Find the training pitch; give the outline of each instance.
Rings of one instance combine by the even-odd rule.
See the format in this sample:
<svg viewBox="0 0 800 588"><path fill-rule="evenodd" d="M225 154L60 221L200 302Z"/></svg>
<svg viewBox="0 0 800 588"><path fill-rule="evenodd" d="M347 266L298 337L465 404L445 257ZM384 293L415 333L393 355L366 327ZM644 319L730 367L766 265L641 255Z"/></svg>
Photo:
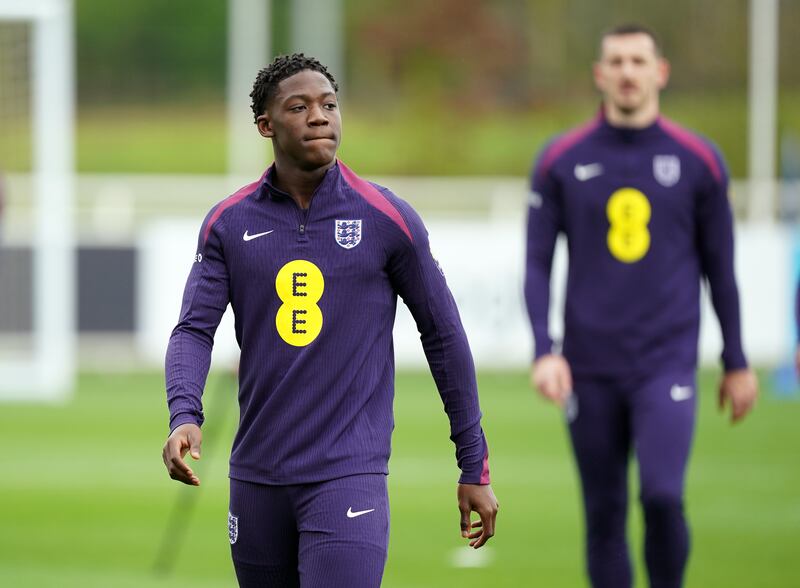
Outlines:
<svg viewBox="0 0 800 588"><path fill-rule="evenodd" d="M67 587L235 586L228 545L226 461L236 420L234 382L218 371L210 376L207 390L204 456L194 467L203 481L200 489L184 487L168 479L160 455L167 423L162 377L159 373L81 374L73 401L63 406L0 404L0 586ZM479 378L494 489L500 504L496 534L483 553L470 553L461 541L455 495L457 472L446 418L429 374L400 373L397 378L396 423L389 480L392 511L390 552L383 586L392 588L468 586L570 588L585 585L581 542L582 528L577 480L560 414L529 391L525 373L483 373ZM716 372L703 373L697 435L688 478L687 505L693 540L686 587L798 587L800 534L799 395L777 397L770 389L768 376L762 377L762 397L753 416L735 427L716 412ZM641 514L634 505L629 524L639 586L646 586L641 563ZM188 516L170 519L176 506ZM632 468L631 495L636 496L635 472Z"/></svg>

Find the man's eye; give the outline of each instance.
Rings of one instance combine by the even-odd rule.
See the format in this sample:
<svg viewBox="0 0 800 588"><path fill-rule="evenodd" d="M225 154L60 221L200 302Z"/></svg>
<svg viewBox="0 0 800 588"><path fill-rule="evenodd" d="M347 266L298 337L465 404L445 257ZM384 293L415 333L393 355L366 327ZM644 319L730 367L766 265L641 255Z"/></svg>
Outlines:
<svg viewBox="0 0 800 588"><path fill-rule="evenodd" d="M333 110L337 108L337 105L334 103L328 103L323 106L329 110Z"/></svg>

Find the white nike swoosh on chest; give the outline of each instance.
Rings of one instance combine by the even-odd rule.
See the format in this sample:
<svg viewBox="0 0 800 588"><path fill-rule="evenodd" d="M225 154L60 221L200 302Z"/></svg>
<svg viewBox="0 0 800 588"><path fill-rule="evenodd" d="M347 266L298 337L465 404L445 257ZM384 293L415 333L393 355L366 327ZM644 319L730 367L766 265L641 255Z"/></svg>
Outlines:
<svg viewBox="0 0 800 588"><path fill-rule="evenodd" d="M604 170L602 164L596 163L584 164L586 165L576 164L574 167L574 177L580 181L586 181L602 174Z"/></svg>
<svg viewBox="0 0 800 588"><path fill-rule="evenodd" d="M275 230L271 230L255 234L249 234L247 229L243 236L243 240L245 241L249 241L257 238L263 236L267 235L273 232Z"/></svg>

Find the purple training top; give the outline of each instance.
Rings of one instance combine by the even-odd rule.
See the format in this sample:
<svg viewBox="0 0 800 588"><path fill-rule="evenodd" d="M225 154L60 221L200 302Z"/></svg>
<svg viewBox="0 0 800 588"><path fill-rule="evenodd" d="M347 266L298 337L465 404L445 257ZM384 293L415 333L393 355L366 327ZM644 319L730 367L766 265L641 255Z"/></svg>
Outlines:
<svg viewBox="0 0 800 588"><path fill-rule="evenodd" d="M462 482L489 484L488 451L481 424L474 365L456 305L430 249L424 224L412 208L385 188L363 181L339 161L325 176L306 211L272 183L273 166L258 181L243 188L211 209L201 228L197 255L186 285L179 323L172 332L166 358L166 378L171 430L186 422L203 424L201 397L210 363L214 333L229 302L234 312L236 337L242 352L239 371L240 422L231 453L230 477L243 481L279 485L318 482L355 474L386 473L393 427L394 361L392 335L398 294L402 297L416 321L430 367L448 415Z"/></svg>
<svg viewBox="0 0 800 588"><path fill-rule="evenodd" d="M563 353L574 372L588 374L646 373L655 368L696 368L701 277L707 279L724 340L723 363L727 371L748 366L740 340L739 301L733 266L733 221L728 196L728 181L722 158L707 141L662 117L646 129L624 129L611 126L601 113L589 123L554 140L542 153L533 174L528 224L525 296L534 336L536 357L552 352L553 343L548 328L550 270L556 237L562 231L567 237L569 261L567 283Z"/></svg>

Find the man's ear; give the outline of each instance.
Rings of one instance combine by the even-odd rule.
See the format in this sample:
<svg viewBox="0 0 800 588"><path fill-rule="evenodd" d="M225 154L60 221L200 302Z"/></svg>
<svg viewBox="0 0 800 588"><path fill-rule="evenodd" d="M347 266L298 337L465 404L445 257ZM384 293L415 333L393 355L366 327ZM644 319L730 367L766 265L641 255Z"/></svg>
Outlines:
<svg viewBox="0 0 800 588"><path fill-rule="evenodd" d="M660 58L658 65L658 84L660 90L665 88L669 80L671 71L671 66L669 62L664 58Z"/></svg>
<svg viewBox="0 0 800 588"><path fill-rule="evenodd" d="M267 113L265 113L257 117L256 121L259 132L262 136L266 138L270 138L274 137L274 132L272 128L270 117Z"/></svg>
<svg viewBox="0 0 800 588"><path fill-rule="evenodd" d="M601 94L605 92L605 82L602 69L602 63L598 60L593 63L592 68L592 74L594 83L596 88Z"/></svg>

